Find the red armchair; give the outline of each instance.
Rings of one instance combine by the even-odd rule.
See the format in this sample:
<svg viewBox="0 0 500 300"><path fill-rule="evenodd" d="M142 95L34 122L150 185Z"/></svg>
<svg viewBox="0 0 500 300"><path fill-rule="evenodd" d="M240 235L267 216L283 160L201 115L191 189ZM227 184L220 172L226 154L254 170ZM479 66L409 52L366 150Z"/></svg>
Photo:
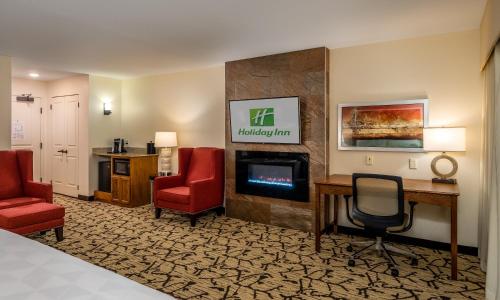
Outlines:
<svg viewBox="0 0 500 300"><path fill-rule="evenodd" d="M195 226L198 215L203 212L212 209L216 209L219 216L223 211L224 187L224 149L202 147L200 148L179 148L179 170L178 175L174 176L158 177L154 180L153 196L155 208L155 217L160 218L162 209L168 209L188 214L190 216L191 226Z"/></svg>
<svg viewBox="0 0 500 300"><path fill-rule="evenodd" d="M33 182L33 153L29 150L14 150L10 151L0 151L0 209L3 209L43 202L53 203L52 185L48 184Z"/></svg>
<svg viewBox="0 0 500 300"><path fill-rule="evenodd" d="M30 234L36 232L44 233L49 230L54 229L57 241L63 240L63 231L65 208L53 203L52 185L48 184L33 182L33 153L29 150L18 150L16 151L0 151L0 228L19 234Z"/></svg>

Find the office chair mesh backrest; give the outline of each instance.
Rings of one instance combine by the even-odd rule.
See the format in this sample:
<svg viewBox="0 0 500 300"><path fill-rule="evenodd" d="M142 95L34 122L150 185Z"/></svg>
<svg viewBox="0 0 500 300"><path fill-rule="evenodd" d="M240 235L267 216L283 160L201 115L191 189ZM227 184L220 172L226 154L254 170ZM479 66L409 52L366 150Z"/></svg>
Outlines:
<svg viewBox="0 0 500 300"><path fill-rule="evenodd" d="M353 212L352 214L354 219L363 223L365 227L384 230L388 227L391 227L403 225L404 219L404 199L402 177L374 174L359 174L353 174Z"/></svg>

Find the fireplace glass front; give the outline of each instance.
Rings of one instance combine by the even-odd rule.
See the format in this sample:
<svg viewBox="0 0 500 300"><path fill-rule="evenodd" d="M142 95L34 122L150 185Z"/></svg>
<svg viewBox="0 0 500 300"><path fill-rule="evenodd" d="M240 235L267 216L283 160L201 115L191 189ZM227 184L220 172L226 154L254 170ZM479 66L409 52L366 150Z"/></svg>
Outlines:
<svg viewBox="0 0 500 300"><path fill-rule="evenodd" d="M236 192L238 193L307 202L309 198L308 173L309 161L308 154L304 153L282 152L247 151L236 151Z"/></svg>

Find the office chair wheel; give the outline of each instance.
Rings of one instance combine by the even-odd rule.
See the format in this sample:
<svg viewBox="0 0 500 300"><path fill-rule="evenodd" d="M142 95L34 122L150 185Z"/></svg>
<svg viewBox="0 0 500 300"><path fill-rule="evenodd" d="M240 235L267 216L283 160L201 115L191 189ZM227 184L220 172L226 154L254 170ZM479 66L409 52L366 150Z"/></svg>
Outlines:
<svg viewBox="0 0 500 300"><path fill-rule="evenodd" d="M394 268L391 268L391 275L395 277L399 276L399 272L398 269Z"/></svg>
<svg viewBox="0 0 500 300"><path fill-rule="evenodd" d="M348 262L348 266L353 267L355 266L355 261L353 259L349 259Z"/></svg>
<svg viewBox="0 0 500 300"><path fill-rule="evenodd" d="M418 260L416 258L412 258L411 261L411 265L413 266L417 266L418 264Z"/></svg>
<svg viewBox="0 0 500 300"><path fill-rule="evenodd" d="M348 245L346 249L348 252L353 252L353 248L352 245Z"/></svg>

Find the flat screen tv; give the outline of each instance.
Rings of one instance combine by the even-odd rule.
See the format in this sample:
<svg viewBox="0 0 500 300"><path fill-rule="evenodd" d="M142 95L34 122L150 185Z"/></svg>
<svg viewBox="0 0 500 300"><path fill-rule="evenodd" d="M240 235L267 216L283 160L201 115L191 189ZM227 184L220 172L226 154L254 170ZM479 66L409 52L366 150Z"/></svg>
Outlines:
<svg viewBox="0 0 500 300"><path fill-rule="evenodd" d="M265 143L288 144L300 144L301 140L300 133L301 129L300 114L300 102L298 97L287 97L285 98L274 98L243 100L232 100L229 102L231 129L231 137L233 143Z"/></svg>

